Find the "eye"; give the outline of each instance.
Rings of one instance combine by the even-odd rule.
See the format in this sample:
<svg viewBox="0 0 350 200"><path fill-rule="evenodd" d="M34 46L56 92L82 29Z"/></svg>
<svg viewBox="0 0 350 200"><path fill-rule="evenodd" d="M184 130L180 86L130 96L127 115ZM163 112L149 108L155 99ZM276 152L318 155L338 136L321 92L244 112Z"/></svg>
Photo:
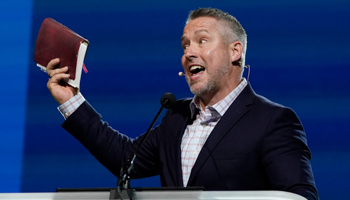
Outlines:
<svg viewBox="0 0 350 200"><path fill-rule="evenodd" d="M204 39L201 39L199 43L202 44L208 42Z"/></svg>
<svg viewBox="0 0 350 200"><path fill-rule="evenodd" d="M189 49L188 48L189 44L188 43L183 41L181 45L183 50Z"/></svg>

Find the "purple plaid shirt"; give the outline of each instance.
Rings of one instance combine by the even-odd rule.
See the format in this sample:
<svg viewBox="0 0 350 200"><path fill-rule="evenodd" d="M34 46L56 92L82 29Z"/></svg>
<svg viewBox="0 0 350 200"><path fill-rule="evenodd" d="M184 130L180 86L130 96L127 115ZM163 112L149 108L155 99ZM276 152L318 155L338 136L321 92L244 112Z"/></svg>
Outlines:
<svg viewBox="0 0 350 200"><path fill-rule="evenodd" d="M182 139L181 148L182 169L183 179L183 185L186 186L193 166L198 156L198 155L207 139L210 134L220 119L224 114L232 103L246 86L247 84L246 79L243 79L239 85L228 95L213 106L206 106L204 111L200 106L198 97L194 97L190 105L191 112L192 114L192 119L196 113L198 113L193 123L187 126L184 134Z"/></svg>

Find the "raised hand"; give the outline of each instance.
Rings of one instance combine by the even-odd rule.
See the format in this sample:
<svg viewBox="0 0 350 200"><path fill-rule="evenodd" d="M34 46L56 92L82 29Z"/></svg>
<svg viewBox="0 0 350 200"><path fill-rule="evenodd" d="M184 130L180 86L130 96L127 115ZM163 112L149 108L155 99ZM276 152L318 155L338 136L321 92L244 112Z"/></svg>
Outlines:
<svg viewBox="0 0 350 200"><path fill-rule="evenodd" d="M50 61L47 66L46 69L49 79L47 83L47 86L53 97L59 104L62 104L67 101L78 93L78 89L71 86L65 81L63 80L68 80L70 76L67 72L68 71L68 67L66 66L62 68L56 68L60 61L59 58L57 58Z"/></svg>

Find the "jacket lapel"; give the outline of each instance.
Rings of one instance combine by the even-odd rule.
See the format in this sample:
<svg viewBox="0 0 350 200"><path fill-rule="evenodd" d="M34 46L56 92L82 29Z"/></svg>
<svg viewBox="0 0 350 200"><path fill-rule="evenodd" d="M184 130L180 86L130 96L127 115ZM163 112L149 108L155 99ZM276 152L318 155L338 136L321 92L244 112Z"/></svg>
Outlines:
<svg viewBox="0 0 350 200"><path fill-rule="evenodd" d="M187 125L191 123L191 113L189 107L190 102L191 100L186 101L187 106L181 107L185 110L178 112L180 113L184 113L184 115L176 120L176 124L180 125L176 127L177 128L172 127L173 131L174 136L175 134L174 141L169 141L169 144L173 144L175 145L171 147L177 152L173 155L175 155L175 159L173 163L176 163L174 167L175 167L176 179L176 186L180 186L183 187L182 163L181 156L181 144L183 135L187 126Z"/></svg>
<svg viewBox="0 0 350 200"><path fill-rule="evenodd" d="M181 151L181 146L182 138L186 128L187 124L188 123L183 123L184 125L181 130L180 134L178 134L178 136L176 144L177 144L176 146L177 150L176 155L176 162L177 185L183 187L183 179L182 168ZM187 116L186 120L185 118L185 122L188 122L190 120L190 116Z"/></svg>
<svg viewBox="0 0 350 200"><path fill-rule="evenodd" d="M213 151L219 143L229 131L245 113L249 111L249 105L253 103L253 99L255 94L249 83L246 87L231 105L222 117L209 136L202 149L191 171L191 174L188 183L189 187L203 165L210 156Z"/></svg>

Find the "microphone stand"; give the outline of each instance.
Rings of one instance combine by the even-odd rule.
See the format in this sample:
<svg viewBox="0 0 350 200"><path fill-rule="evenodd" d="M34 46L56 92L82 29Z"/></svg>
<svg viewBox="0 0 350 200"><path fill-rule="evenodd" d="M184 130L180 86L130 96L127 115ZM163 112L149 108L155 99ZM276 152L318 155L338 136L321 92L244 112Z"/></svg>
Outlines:
<svg viewBox="0 0 350 200"><path fill-rule="evenodd" d="M134 162L136 158L137 153L145 141L158 118L164 108L170 108L176 101L176 99L174 95L170 93L166 93L162 96L161 101L161 105L162 105L156 116L152 122L144 136L141 141L136 150L131 156L124 164L120 171L120 174L117 185L117 191L119 195L120 200L123 200L122 193L123 190L126 190L130 200L132 200L133 196L133 192L130 188L130 173L134 166Z"/></svg>

